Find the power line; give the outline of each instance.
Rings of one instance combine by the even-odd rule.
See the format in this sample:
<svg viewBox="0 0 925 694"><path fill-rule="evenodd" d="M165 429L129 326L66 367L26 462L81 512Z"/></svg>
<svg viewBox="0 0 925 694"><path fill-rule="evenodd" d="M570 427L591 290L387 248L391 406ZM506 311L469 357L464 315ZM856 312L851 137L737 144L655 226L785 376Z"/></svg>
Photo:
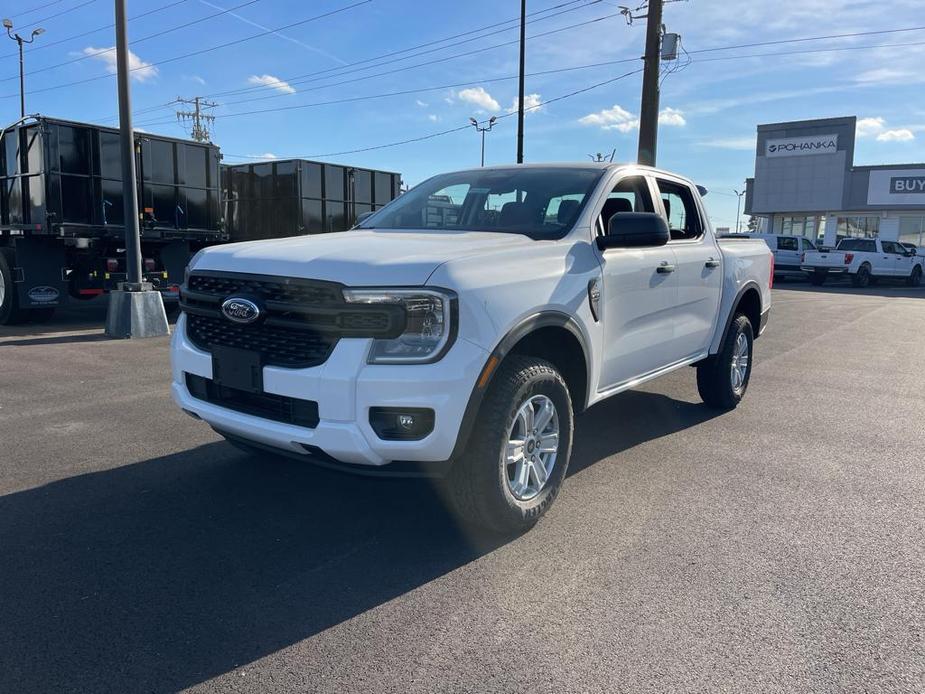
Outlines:
<svg viewBox="0 0 925 694"><path fill-rule="evenodd" d="M32 53L79 38L87 36L106 29L110 29L114 27L114 23L110 23L86 31L53 41L44 41L39 45L34 47L29 51ZM173 7L191 1L189 0L175 0L175 1L128 18L129 22ZM0 54L0 58L16 56L18 52L14 51L6 54Z"/></svg>
<svg viewBox="0 0 925 694"><path fill-rule="evenodd" d="M52 5L59 4L63 0L52 0L52 1L32 8L11 16L8 18L14 19L39 10Z"/></svg>
<svg viewBox="0 0 925 694"><path fill-rule="evenodd" d="M139 43L168 34L174 31L180 30L222 15L255 3L262 0L247 0L242 3L233 7L162 30L134 40L130 43L133 47ZM84 54L67 61L43 67L26 73L28 76L54 69L108 53L115 53L115 46ZM18 78L18 74L16 76L0 79L0 83Z"/></svg>
<svg viewBox="0 0 925 694"><path fill-rule="evenodd" d="M430 41L425 43L373 57L345 65L316 72L283 78L280 78L280 82L285 82L288 84L299 84L318 80L300 80L300 78L307 77L313 77L325 73L362 64L400 53L405 53L438 43L448 41L458 37L482 31L493 28L501 24L507 24L513 22L519 22L519 17L503 22L488 25L452 36ZM214 98L224 96L231 94L244 93L258 91L270 91L275 89L271 86L258 85L258 86L239 88L219 92L215 92L205 95L210 98ZM536 11L531 15L541 14L566 7L582 0L572 0L569 2L561 3L557 5ZM282 96L287 96L290 94L272 94L265 97L257 97L253 99L248 99L236 101L230 103L241 103L269 98L276 98ZM150 107L138 112L140 113L152 110L158 110L172 105L168 103ZM370 69L396 61L389 61L375 65L370 65L365 68L360 68L360 70ZM386 74L390 74L395 71L391 71L357 79L350 81L356 81ZM489 50L496 47L510 45L510 42L501 44L478 50ZM431 61L420 65L410 66L405 66L409 69L423 65L429 65L439 61ZM326 75L317 79L333 79L341 75ZM603 0L592 0L594 1L581 6L586 8ZM104 121L115 120L118 116L112 116L99 119ZM535 20L546 19L564 13L560 12L555 14L539 18ZM453 43L436 50L441 50L452 47L459 44ZM397 60L401 60L416 57L415 55L410 55ZM454 57L461 57L472 53L462 53ZM485 34L477 38L483 38L493 34ZM504 30L510 30L517 27L510 27ZM569 11L582 8L573 8ZM302 90L303 92L312 90ZM440 59L444 61L447 59Z"/></svg>
<svg viewBox="0 0 925 694"><path fill-rule="evenodd" d="M128 71L146 70L150 68L218 50L243 43L264 36L275 33L347 11L372 2L372 0L358 0L357 2L302 20L269 30L214 46L175 56L134 68ZM108 73L84 79L43 88L30 90L32 94L36 93L52 91L68 87L114 77L112 73ZM17 94L0 95L0 99L17 97Z"/></svg>
<svg viewBox="0 0 925 694"><path fill-rule="evenodd" d="M835 34L819 36L794 38L734 45L730 46L714 47L695 50L689 52L693 54L723 50L730 50L734 49L756 47L822 40L897 33L925 30L925 25L919 26L881 30Z"/></svg>
<svg viewBox="0 0 925 694"><path fill-rule="evenodd" d="M400 141L339 152L283 157L295 159L323 158L364 152L393 147L427 140L468 129L472 123L425 135ZM642 72L641 68L595 84L546 100L525 108L525 111L535 110L552 103L566 99L621 80L638 73ZM245 159L258 159L263 158L255 155L239 155L227 153L226 156ZM496 120L517 116L517 111L498 116Z"/></svg>
<svg viewBox="0 0 925 694"><path fill-rule="evenodd" d="M61 11L38 20L31 20L26 23L29 26L33 26L47 22L86 6L98 1L96 0L85 0L85 1L77 5Z"/></svg>

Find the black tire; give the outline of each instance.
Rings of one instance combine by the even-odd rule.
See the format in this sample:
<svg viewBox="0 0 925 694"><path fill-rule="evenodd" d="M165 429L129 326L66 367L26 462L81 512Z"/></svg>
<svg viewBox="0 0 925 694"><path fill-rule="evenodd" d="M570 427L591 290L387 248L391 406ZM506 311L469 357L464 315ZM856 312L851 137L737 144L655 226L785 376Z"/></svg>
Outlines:
<svg viewBox="0 0 925 694"><path fill-rule="evenodd" d="M857 273L851 276L851 282L854 287L863 288L869 286L871 279L871 271L870 267L866 262L860 266Z"/></svg>
<svg viewBox="0 0 925 694"><path fill-rule="evenodd" d="M753 362L752 358L754 339L753 326L746 316L739 314L733 320L719 353L705 360L697 365L697 385L700 396L707 405L722 410L730 410L735 408L744 396L748 386ZM747 342L747 363L744 378L740 387L736 387L733 382L732 368L733 358L740 335L744 335Z"/></svg>
<svg viewBox="0 0 925 694"><path fill-rule="evenodd" d="M463 522L502 534L520 533L532 527L554 502L566 474L571 452L574 418L572 403L565 381L553 365L543 359L514 355L504 360L491 384L482 404L466 450L453 464L441 486L454 510ZM515 497L508 479L509 468L502 460L518 411L529 399L545 395L555 406L559 432L556 458L546 482L532 498L521 500Z"/></svg>
<svg viewBox="0 0 925 694"><path fill-rule="evenodd" d="M825 282L827 278L827 272L817 272L810 273L809 278L810 283L814 286L822 286Z"/></svg>
<svg viewBox="0 0 925 694"><path fill-rule="evenodd" d="M0 325L15 325L25 322L29 317L29 311L21 309L13 281L12 269L15 265L15 254L11 248L0 248L0 280L3 284L3 298L0 302Z"/></svg>
<svg viewBox="0 0 925 694"><path fill-rule="evenodd" d="M907 283L909 286L916 287L920 286L922 282L922 270L921 266L917 265L913 268L909 278L907 279Z"/></svg>

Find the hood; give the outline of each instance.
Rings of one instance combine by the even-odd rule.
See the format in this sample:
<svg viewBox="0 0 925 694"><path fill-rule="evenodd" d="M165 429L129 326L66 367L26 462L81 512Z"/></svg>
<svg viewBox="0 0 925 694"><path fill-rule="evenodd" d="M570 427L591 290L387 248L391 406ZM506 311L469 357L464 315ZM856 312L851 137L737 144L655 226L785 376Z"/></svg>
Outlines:
<svg viewBox="0 0 925 694"><path fill-rule="evenodd" d="M402 230L390 231L357 230L351 231L230 244L210 247L201 252L192 269L236 272L335 281L350 286L407 286L423 285L438 266L449 260L495 250L534 243L528 237L515 233Z"/></svg>

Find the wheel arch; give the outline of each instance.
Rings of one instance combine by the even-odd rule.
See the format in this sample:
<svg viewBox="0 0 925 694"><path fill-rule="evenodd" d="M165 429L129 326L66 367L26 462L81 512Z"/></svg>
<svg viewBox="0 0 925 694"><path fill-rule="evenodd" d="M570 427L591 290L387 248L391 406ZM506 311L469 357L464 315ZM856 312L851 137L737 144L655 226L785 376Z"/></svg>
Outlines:
<svg viewBox="0 0 925 694"><path fill-rule="evenodd" d="M460 428L452 457L457 458L465 448L473 429L485 394L506 357L516 354L531 356L549 361L560 371L566 383L576 412L582 411L587 403L591 373L590 352L587 339L575 319L567 314L559 311L550 310L536 313L521 320L506 333L489 356L472 390Z"/></svg>
<svg viewBox="0 0 925 694"><path fill-rule="evenodd" d="M725 341L736 315L743 313L752 325L753 333L756 340L760 334L763 311L760 288L756 281L748 281L739 290L726 317L723 331L717 344L722 345Z"/></svg>

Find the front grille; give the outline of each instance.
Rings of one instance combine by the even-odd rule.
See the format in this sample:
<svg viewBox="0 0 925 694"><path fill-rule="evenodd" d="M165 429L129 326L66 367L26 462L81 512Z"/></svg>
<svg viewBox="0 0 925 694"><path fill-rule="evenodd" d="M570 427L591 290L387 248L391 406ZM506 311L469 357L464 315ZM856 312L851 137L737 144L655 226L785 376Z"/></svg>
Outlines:
<svg viewBox="0 0 925 694"><path fill-rule="evenodd" d="M267 393L254 393L218 385L210 379L187 373L186 382L188 390L194 398L239 412L271 420L308 428L315 428L319 423L318 402Z"/></svg>
<svg viewBox="0 0 925 694"><path fill-rule="evenodd" d="M259 352L262 365L292 368L306 368L324 363L341 337L367 337L388 338L397 337L404 330L406 317L403 307L389 304L373 305L347 304L343 297L342 286L336 283L308 279L271 277L241 273L202 271L192 274L181 291L181 307L187 315L187 337L197 348L211 353L213 346L233 347ZM262 315L256 322L249 324L234 323L223 315L221 305L229 297L247 298L261 307Z"/></svg>

